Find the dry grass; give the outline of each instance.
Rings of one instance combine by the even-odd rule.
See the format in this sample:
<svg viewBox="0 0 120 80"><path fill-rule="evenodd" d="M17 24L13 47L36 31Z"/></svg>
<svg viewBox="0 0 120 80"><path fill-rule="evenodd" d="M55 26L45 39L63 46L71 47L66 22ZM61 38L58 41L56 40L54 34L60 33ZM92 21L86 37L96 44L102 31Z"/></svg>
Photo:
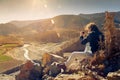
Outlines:
<svg viewBox="0 0 120 80"><path fill-rule="evenodd" d="M104 30L105 36L105 48L102 50L97 51L93 58L92 57L91 64L94 65L98 65L97 69L98 68L102 69L106 66L102 64L104 63L103 62L106 60L108 60L116 56L116 54L120 52L120 45L119 47L120 43L120 39L119 41L120 37L120 31L115 28L114 23L114 15L115 14L111 13L106 12L106 15L104 27L105 32Z"/></svg>
<svg viewBox="0 0 120 80"><path fill-rule="evenodd" d="M21 62L23 61L14 60L10 60L5 62L0 62L0 72L2 72L13 68L23 63Z"/></svg>

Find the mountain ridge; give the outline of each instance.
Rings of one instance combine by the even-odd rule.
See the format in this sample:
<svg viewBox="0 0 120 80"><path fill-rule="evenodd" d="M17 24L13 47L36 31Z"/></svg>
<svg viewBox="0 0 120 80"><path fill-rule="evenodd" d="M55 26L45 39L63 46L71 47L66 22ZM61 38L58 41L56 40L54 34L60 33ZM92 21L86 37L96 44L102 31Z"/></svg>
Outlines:
<svg viewBox="0 0 120 80"><path fill-rule="evenodd" d="M47 20L49 20L49 23L51 19L52 19L56 22L56 26L62 27L71 26L69 25L73 26L71 23L75 24L76 26L81 27L81 25L84 26L88 23L90 22L94 22L99 25L102 24L103 24L105 15L105 13L101 12L103 13L97 13L89 14L85 14L73 15L75 14L71 15L72 14L68 15L67 14L63 15L59 15L52 18L48 18L46 19L32 20L28 21L30 20L24 21L18 21L15 23L13 22L9 22L15 25L17 23L19 23L19 24L23 22L24 26L21 24L22 27L24 27L28 25L37 23L41 23ZM115 13L115 22L119 23L120 25L120 20L119 15L120 17L120 11L116 12L112 12Z"/></svg>
<svg viewBox="0 0 120 80"><path fill-rule="evenodd" d="M103 13L86 14L70 15L72 14L68 15L67 14L65 15L59 15L52 18L43 19L35 20L29 20L19 21L15 20L17 21L12 21L3 25L4 24L0 24L0 35L6 34L5 35L13 33L14 34L19 34L23 36L29 35L30 38L32 35L36 35L43 34L48 32L48 33L50 32L58 34L58 32L61 32L61 34L65 33L67 31L69 34L70 32L68 31L74 32L71 30L75 30L78 31L84 28L85 25L91 22L95 22L98 26L100 28L102 28L104 23L105 17L105 13L101 12ZM114 20L116 27L120 28L120 11L116 12L112 12L116 15L115 16ZM54 23L51 22L54 21Z"/></svg>

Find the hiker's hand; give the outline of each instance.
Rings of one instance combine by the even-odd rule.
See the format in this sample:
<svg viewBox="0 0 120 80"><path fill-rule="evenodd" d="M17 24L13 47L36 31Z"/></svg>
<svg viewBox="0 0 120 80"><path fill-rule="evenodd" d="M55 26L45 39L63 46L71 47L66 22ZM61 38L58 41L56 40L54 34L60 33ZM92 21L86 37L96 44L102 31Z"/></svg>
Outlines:
<svg viewBox="0 0 120 80"><path fill-rule="evenodd" d="M80 36L84 36L85 34L82 30L80 33Z"/></svg>

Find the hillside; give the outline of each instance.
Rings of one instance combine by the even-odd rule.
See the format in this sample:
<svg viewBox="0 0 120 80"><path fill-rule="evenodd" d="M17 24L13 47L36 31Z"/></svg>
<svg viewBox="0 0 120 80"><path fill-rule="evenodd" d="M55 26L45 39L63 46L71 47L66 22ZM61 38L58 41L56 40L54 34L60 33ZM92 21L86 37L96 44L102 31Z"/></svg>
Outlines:
<svg viewBox="0 0 120 80"><path fill-rule="evenodd" d="M102 27L104 23L104 19L105 15L104 13L95 13L93 14L87 14L71 15L62 15L56 16L52 18L46 19L36 20L16 21L12 21L8 23L4 24L0 24L0 35L4 35L15 34L15 35L23 38L28 41L28 40L31 41L42 41L40 40L44 41L48 40L47 42L51 41L51 37L54 41L52 42L55 42L61 39L62 40L66 39L67 37L67 39L72 38L74 38L74 35L79 36L79 31L83 29L85 25L89 23L90 22L95 22L98 26L100 28ZM119 15L120 17L120 12L114 12L115 14L114 23L115 21L116 27L120 28L120 20ZM52 19L54 22L53 24L51 21ZM60 38L57 38L58 37Z"/></svg>
<svg viewBox="0 0 120 80"><path fill-rule="evenodd" d="M93 14L86 14L72 15L59 15L52 18L53 19L55 23L56 24L52 25L51 20L51 18L47 19L38 20L26 21L21 21L9 22L15 25L21 27L19 26L23 27L27 27L31 28L30 27L33 29L34 27L35 29L39 27L46 27L50 26L48 27L54 26L58 27L62 28L60 27L64 28L69 27L67 28L80 27L78 28L85 26L87 23L92 22L97 22L95 23L99 25L100 28L102 23L103 24L104 23L104 19L105 15L104 13L95 13ZM114 12L115 14L115 20L114 18L115 23L120 24L120 20L119 15L120 17L120 12Z"/></svg>
<svg viewBox="0 0 120 80"><path fill-rule="evenodd" d="M0 35L4 35L17 33L19 30L19 28L13 24L9 23L5 23L7 24L0 24Z"/></svg>

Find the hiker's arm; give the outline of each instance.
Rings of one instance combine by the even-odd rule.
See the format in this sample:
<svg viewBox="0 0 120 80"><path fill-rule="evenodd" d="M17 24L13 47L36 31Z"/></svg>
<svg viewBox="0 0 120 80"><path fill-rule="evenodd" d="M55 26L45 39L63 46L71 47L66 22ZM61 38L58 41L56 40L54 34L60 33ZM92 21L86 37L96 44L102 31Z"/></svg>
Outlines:
<svg viewBox="0 0 120 80"><path fill-rule="evenodd" d="M81 42L84 38L84 34L85 36L84 32L80 32L80 40Z"/></svg>
<svg viewBox="0 0 120 80"><path fill-rule="evenodd" d="M82 44L84 45L88 42L90 42L91 36L91 34L90 34L85 38L82 36L80 36L81 45Z"/></svg>

